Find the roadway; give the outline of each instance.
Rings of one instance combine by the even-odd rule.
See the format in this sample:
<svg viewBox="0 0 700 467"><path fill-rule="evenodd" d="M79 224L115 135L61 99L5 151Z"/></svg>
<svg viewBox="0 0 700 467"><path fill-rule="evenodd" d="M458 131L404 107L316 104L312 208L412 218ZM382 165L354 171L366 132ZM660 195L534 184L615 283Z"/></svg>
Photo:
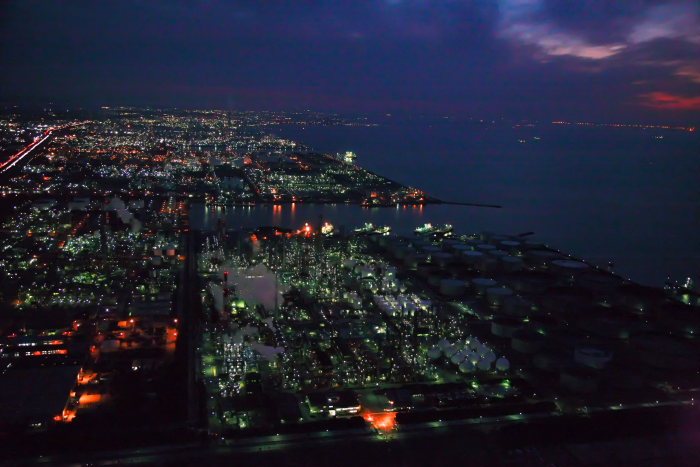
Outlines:
<svg viewBox="0 0 700 467"><path fill-rule="evenodd" d="M85 121L86 122L73 123L51 128L47 130L30 144L17 153L12 156L6 161L4 163L0 163L0 175L5 175L15 166L25 160L33 154L47 142L58 131L75 126L78 126L89 122Z"/></svg>

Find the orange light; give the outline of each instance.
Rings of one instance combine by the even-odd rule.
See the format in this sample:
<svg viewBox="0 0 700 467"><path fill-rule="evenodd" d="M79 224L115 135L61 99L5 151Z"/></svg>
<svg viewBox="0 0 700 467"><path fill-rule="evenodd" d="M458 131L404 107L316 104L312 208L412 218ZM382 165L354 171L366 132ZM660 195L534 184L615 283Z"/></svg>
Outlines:
<svg viewBox="0 0 700 467"><path fill-rule="evenodd" d="M68 350L66 349L58 349L57 352L57 354L63 355L67 355L68 354Z"/></svg>
<svg viewBox="0 0 700 467"><path fill-rule="evenodd" d="M367 422L371 424L373 428L383 431L393 431L396 427L396 412L376 413L363 412L362 416Z"/></svg>
<svg viewBox="0 0 700 467"><path fill-rule="evenodd" d="M79 404L83 405L84 404L91 404L96 403L100 401L102 397L100 394L83 394L79 399Z"/></svg>

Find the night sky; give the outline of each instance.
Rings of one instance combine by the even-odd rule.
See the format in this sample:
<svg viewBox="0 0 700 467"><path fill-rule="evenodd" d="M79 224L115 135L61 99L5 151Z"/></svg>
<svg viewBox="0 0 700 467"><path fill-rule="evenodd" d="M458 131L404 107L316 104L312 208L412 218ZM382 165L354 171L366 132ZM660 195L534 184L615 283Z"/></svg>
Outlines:
<svg viewBox="0 0 700 467"><path fill-rule="evenodd" d="M0 102L39 103L49 101L85 106L122 104L243 109L309 109L350 113L416 113L491 117L612 121L698 122L700 113L700 1L598 0L420 0L284 1L266 0L224 1L220 0L58 1L2 0L0 8Z"/></svg>

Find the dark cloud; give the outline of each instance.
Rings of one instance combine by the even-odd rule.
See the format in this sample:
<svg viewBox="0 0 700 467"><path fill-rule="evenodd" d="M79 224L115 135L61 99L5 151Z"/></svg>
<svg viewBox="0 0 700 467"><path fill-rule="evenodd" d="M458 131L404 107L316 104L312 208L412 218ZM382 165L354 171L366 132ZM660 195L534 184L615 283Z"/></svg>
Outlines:
<svg viewBox="0 0 700 467"><path fill-rule="evenodd" d="M692 98L700 94L699 43L696 39L697 5L691 2L520 0L439 0L275 1L126 0L118 2L68 1L49 2L25 0L0 2L0 100L59 100L83 104L121 103L260 108L315 108L326 110L373 112L412 111L443 113L477 112L491 116L504 115L519 118L580 118L639 117L675 119L695 118L694 108L647 105L653 92Z"/></svg>

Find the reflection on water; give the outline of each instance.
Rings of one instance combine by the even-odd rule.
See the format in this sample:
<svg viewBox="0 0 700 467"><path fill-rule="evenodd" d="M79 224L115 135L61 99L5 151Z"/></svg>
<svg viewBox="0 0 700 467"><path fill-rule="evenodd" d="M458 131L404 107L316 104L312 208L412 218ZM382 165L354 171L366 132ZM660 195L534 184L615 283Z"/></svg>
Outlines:
<svg viewBox="0 0 700 467"><path fill-rule="evenodd" d="M369 222L379 225L390 225L397 234L411 235L414 228L427 222L435 224L451 223L458 234L488 231L510 234L515 234L534 231L538 239L594 263L604 265L611 259L615 260L617 272L640 282L660 286L668 274L676 269L678 278L689 268L687 256L680 256L676 250L682 246L652 243L656 248L652 249L646 244L647 251L642 255L630 245L632 239L628 236L621 236L617 229L607 230L602 229L600 223L587 223L576 221L576 216L586 216L586 205L581 205L574 213L563 206L558 209L543 209L536 205L512 209L507 206L503 209L495 209L448 205L406 206L374 208L343 204L327 205L297 204L264 205L249 207L210 207L200 204L193 204L190 218L192 227L199 229L214 229L219 218L224 220L228 229L251 229L261 226L276 226L298 230L306 221L317 226L321 220L330 222L338 229L344 228L348 231ZM649 257L656 260L650 263Z"/></svg>
<svg viewBox="0 0 700 467"><path fill-rule="evenodd" d="M452 223L460 233L477 232L483 230L485 226L500 230L508 230L511 226L498 221L499 216L485 209L443 205L417 206L377 207L369 208L356 205L334 204L326 205L290 203L282 205L231 207L226 208L205 206L201 204L194 205L191 214L191 221L194 228L211 229L216 227L218 219L224 219L228 228L253 228L270 225L293 229L298 229L307 222L315 224L325 221L332 223L337 229L345 227L348 231L370 221L376 225L390 225L395 232L406 235L412 233L414 228L427 222L440 223ZM476 214L469 210L476 210Z"/></svg>

